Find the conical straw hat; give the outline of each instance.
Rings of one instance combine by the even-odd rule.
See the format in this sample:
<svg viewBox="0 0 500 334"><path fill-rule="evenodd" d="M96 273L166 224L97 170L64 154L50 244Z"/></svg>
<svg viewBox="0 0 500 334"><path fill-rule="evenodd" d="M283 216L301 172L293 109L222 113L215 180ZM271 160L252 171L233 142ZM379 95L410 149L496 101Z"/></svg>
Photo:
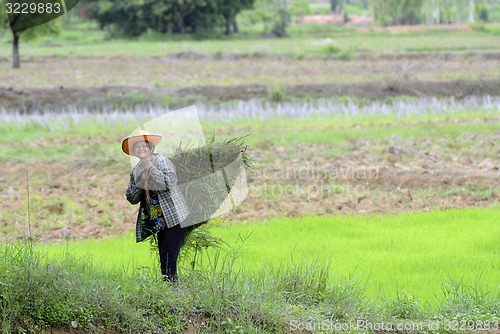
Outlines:
<svg viewBox="0 0 500 334"><path fill-rule="evenodd" d="M161 135L152 134L145 130L138 130L131 134L130 136L123 140L122 145L122 150L128 155L136 156L132 152L133 145L138 142L148 142L152 143L156 146L160 143L162 139Z"/></svg>

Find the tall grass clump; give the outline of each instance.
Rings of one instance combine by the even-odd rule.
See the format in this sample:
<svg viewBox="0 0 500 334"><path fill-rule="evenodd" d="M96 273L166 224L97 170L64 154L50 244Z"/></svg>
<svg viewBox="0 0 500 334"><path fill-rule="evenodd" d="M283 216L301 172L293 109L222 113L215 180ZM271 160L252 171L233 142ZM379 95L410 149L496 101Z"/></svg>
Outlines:
<svg viewBox="0 0 500 334"><path fill-rule="evenodd" d="M168 292L163 285L157 285L148 273L138 274L127 278L118 271L102 272L90 259L78 259L66 254L56 259L49 259L29 242L9 244L2 246L0 258L0 297L1 327L2 333L22 333L26 332L38 333L49 328L70 327L80 330L90 330L100 327L111 329L121 332L137 332L152 331L159 328L166 330L178 329L182 327L178 319L168 319L158 317L158 306L157 299L164 299Z"/></svg>
<svg viewBox="0 0 500 334"><path fill-rule="evenodd" d="M281 333L289 327L292 321L308 321L312 319L319 322L325 319L343 320L354 319L363 313L371 313L370 305L365 301L363 288L354 281L333 284L329 272L329 265L317 261L300 263L290 267L268 267L262 271L250 273L236 264L238 257L238 250L225 253L218 251L207 255L204 264L194 269L190 268L182 273L186 278L181 286L185 293L193 294L194 309L198 316L206 320L206 328L207 332Z"/></svg>
<svg viewBox="0 0 500 334"><path fill-rule="evenodd" d="M276 85L274 86L268 87L268 98L271 102L276 103L281 103L285 101L286 95L285 90L282 86Z"/></svg>
<svg viewBox="0 0 500 334"><path fill-rule="evenodd" d="M461 279L451 278L444 281L442 285L442 289L444 301L439 310L442 315L449 318L461 318L472 319L480 317L495 318L500 319L500 291L494 291L486 290L480 283L480 278L470 284L465 282Z"/></svg>
<svg viewBox="0 0 500 334"><path fill-rule="evenodd" d="M396 298L391 300L387 301L385 305L386 312L389 316L394 317L401 319L408 319L417 318L422 315L422 311L420 303L416 299L413 295L409 293L405 290L399 291L399 289L396 293Z"/></svg>
<svg viewBox="0 0 500 334"><path fill-rule="evenodd" d="M289 304L294 305L304 312L303 317L307 315L306 309L314 309L315 317L326 318L339 321L343 320L354 319L364 312L371 312L373 306L368 303L366 296L366 286L354 274L337 281L330 273L330 264L324 263L318 260L313 261L303 261L290 266L278 267L269 266L265 271L265 286L270 287L276 292L269 291L270 294L274 293Z"/></svg>

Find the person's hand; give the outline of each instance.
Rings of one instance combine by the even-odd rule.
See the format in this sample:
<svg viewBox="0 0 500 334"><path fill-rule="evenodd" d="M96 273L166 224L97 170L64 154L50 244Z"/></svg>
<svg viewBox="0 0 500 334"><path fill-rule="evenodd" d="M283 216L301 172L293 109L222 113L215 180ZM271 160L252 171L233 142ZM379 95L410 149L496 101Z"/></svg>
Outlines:
<svg viewBox="0 0 500 334"><path fill-rule="evenodd" d="M146 171L151 167L152 163L151 157L146 157L148 158L141 159L139 169L140 172L142 172Z"/></svg>
<svg viewBox="0 0 500 334"><path fill-rule="evenodd" d="M150 175L149 170L153 163L152 157L146 157L148 158L141 159L139 171L141 177L138 183L137 184L140 188L145 189L149 188L148 187L148 180L150 179Z"/></svg>
<svg viewBox="0 0 500 334"><path fill-rule="evenodd" d="M139 188L143 189L147 189L148 186L149 174L147 170L142 170L142 167L140 172L139 170L139 176L136 180L136 184Z"/></svg>

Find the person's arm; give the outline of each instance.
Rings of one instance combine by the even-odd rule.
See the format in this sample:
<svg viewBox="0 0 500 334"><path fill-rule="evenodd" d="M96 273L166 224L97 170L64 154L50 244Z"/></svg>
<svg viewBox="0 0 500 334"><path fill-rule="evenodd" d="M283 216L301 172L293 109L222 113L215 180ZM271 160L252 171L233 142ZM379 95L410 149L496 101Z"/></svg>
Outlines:
<svg viewBox="0 0 500 334"><path fill-rule="evenodd" d="M177 179L176 170L174 164L169 160L165 157L159 156L151 165L149 169L149 174L158 190L166 190L177 185Z"/></svg>
<svg viewBox="0 0 500 334"><path fill-rule="evenodd" d="M133 171L130 174L130 180L127 187L125 194L127 199L131 204L135 204L139 203L143 195L144 190L140 188L136 185L135 179Z"/></svg>

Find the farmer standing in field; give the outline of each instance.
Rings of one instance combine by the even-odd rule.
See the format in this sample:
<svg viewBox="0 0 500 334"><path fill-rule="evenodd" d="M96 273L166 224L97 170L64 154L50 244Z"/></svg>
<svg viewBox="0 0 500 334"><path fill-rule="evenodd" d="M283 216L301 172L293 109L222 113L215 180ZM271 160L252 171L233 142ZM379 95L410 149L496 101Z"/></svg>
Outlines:
<svg viewBox="0 0 500 334"><path fill-rule="evenodd" d="M156 146L162 140L162 136L153 134L141 129L122 141L122 150L128 155L135 156L140 159L130 174L130 179L126 191L127 200L132 204L140 203L139 212L136 224L136 241L141 242L150 236L157 237L161 271L165 279L177 283L177 261L186 229L179 224L190 217L186 202L177 186L177 176L174 164L166 157L154 152Z"/></svg>

